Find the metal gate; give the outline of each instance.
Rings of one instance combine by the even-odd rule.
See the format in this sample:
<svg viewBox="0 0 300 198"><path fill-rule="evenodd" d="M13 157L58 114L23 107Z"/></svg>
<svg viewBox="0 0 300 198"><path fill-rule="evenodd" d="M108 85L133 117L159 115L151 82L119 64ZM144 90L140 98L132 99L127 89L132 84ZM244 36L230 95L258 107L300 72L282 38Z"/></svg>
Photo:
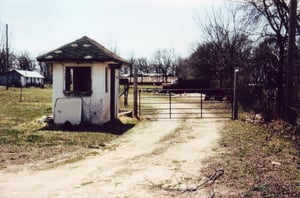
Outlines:
<svg viewBox="0 0 300 198"><path fill-rule="evenodd" d="M186 90L170 89L166 90L156 89L139 89L139 116L150 118L165 119L205 118L232 118L233 114L232 89L208 89Z"/></svg>

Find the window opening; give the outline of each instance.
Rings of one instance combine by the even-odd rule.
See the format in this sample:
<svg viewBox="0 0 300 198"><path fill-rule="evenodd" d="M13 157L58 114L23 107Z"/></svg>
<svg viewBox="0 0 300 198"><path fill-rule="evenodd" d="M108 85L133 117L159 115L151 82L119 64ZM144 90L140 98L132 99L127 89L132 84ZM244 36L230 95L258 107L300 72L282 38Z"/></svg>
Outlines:
<svg viewBox="0 0 300 198"><path fill-rule="evenodd" d="M66 67L65 70L65 86L64 93L67 95L91 95L92 92L91 87L91 67Z"/></svg>

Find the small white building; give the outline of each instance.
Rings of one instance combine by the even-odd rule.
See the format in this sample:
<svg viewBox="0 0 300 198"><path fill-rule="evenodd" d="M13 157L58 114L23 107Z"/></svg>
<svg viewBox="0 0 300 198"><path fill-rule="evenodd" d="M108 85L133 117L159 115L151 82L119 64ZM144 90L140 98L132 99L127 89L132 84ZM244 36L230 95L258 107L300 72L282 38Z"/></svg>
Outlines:
<svg viewBox="0 0 300 198"><path fill-rule="evenodd" d="M109 121L116 119L119 111L118 103L119 97L119 72L122 65L129 64L126 60L118 56L90 38L85 36L43 55L37 57L37 61L45 62L52 65L53 73L53 112L55 124L62 124L69 122L74 125L82 123L88 123L100 125Z"/></svg>
<svg viewBox="0 0 300 198"><path fill-rule="evenodd" d="M14 69L8 73L8 76L5 74L0 74L0 85L4 86L5 85L8 83L9 86L13 86L18 87L22 86L23 87L28 86L43 87L44 83L44 76L43 76L39 73L35 71L31 71ZM8 77L8 81L7 78L7 76Z"/></svg>

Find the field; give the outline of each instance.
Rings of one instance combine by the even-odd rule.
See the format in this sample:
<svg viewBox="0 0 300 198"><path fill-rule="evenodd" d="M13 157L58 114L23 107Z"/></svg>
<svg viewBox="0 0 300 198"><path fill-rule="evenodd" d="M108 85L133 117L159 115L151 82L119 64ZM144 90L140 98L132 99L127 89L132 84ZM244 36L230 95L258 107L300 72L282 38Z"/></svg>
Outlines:
<svg viewBox="0 0 300 198"><path fill-rule="evenodd" d="M11 88L5 91L5 87L0 87L0 169L13 165L22 164L33 163L38 160L49 160L45 163L56 161L62 163L84 158L84 157L94 153L93 148L105 147L106 143L114 139L129 128L133 127L136 121L126 120L120 121L99 127L88 128L88 130L84 127L75 128L71 131L61 131L58 127L54 130L48 130L41 118L45 116L51 115L52 109L52 89L48 87L44 89L36 88L26 88L22 90L22 100L20 103L20 89L16 88ZM76 153L74 159L69 158L69 153ZM54 161L53 157L57 157Z"/></svg>

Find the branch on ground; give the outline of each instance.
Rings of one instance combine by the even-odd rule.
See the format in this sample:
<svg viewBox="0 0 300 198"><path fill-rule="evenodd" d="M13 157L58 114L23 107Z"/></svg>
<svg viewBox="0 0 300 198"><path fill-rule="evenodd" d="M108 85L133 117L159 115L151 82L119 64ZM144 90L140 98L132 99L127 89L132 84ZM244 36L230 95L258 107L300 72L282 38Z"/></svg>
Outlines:
<svg viewBox="0 0 300 198"><path fill-rule="evenodd" d="M177 185L171 187L171 186L164 187L163 184L156 184L150 179L146 177L144 177L145 180L149 183L150 183L152 188L160 189L171 192L180 192L184 193L195 192L201 189L209 187L213 193L212 197L213 195L214 197L214 191L212 187L212 186L218 178L224 174L224 170L222 169L214 169L215 171L212 175L208 176L207 177L204 181L200 183L193 187L188 187L188 183L186 182L185 188L182 188L178 187L182 182L177 180Z"/></svg>

